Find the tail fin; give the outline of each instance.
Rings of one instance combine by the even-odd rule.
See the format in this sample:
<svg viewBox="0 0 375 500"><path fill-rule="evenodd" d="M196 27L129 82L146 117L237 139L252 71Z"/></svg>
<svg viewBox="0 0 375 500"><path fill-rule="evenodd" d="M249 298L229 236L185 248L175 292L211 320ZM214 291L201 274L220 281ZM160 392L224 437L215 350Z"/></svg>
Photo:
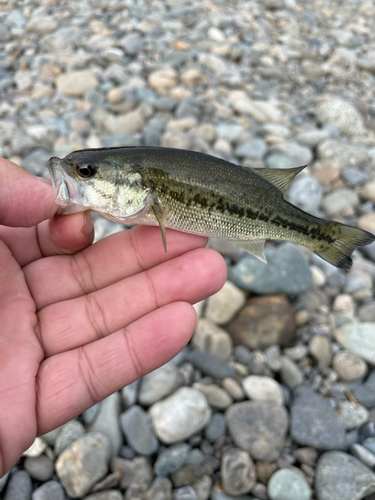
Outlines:
<svg viewBox="0 0 375 500"><path fill-rule="evenodd" d="M335 240L331 243L327 243L323 249L321 244L319 247L312 250L318 255L330 263L338 267L346 269L350 269L352 265L352 261L351 256L354 250L360 247L368 245L375 241L375 235L364 230L346 225L336 222L329 225L327 229L330 228L330 236Z"/></svg>

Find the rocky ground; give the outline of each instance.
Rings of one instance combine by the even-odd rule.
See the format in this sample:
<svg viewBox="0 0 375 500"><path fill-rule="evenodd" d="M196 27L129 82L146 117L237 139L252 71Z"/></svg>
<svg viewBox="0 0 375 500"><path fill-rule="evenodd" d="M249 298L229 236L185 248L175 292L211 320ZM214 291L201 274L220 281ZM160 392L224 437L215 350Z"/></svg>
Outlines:
<svg viewBox="0 0 375 500"><path fill-rule="evenodd" d="M375 93L375 4L371 1L343 0L188 1L82 0L0 0L0 153L38 175L47 175L46 163L51 155L63 156L78 148L135 145L173 146L205 152L252 167L285 168L309 164L289 190L288 199L305 210L375 231ZM263 500L375 500L375 243L354 255L354 267L348 272L338 270L302 248L289 244L267 247L268 266L223 241L210 242L228 259L228 280L222 291L196 307L200 318L191 344L171 362L120 391L59 429L39 439L0 484L5 500L58 500L71 497L95 500L204 500L254 499ZM124 228L99 217L95 220L97 239Z"/></svg>

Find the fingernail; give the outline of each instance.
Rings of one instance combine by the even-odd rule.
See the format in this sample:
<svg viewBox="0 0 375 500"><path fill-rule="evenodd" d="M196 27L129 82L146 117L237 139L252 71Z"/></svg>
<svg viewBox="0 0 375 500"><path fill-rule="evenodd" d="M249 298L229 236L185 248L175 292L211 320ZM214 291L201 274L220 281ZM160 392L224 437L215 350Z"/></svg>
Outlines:
<svg viewBox="0 0 375 500"><path fill-rule="evenodd" d="M89 212L88 211L84 211L86 212L83 212L84 216L84 223L82 229L82 233L86 236L90 235L94 228L93 229L93 224L91 216Z"/></svg>

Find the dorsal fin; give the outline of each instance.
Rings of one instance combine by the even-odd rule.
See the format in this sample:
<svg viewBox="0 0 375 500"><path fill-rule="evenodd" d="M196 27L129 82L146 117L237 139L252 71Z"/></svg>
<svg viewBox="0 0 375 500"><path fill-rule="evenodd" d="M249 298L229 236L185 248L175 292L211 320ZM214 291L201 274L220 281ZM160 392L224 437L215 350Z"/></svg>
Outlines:
<svg viewBox="0 0 375 500"><path fill-rule="evenodd" d="M269 182L278 189L284 194L294 179L307 165L288 169L275 169L255 168L251 168L251 171L258 175Z"/></svg>
<svg viewBox="0 0 375 500"><path fill-rule="evenodd" d="M262 261L262 262L267 263L266 256L265 258L264 252L264 248L265 240L249 240L245 241L241 240L228 240L232 243L236 245L241 247Z"/></svg>

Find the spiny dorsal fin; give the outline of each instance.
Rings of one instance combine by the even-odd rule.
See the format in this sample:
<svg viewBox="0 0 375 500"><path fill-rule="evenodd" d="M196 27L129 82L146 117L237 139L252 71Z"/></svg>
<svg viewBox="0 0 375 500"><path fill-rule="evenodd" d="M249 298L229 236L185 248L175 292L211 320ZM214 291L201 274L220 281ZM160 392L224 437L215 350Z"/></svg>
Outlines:
<svg viewBox="0 0 375 500"><path fill-rule="evenodd" d="M265 240L248 240L246 241L228 240L232 243L236 245L241 247L262 261L262 262L267 263L267 260L264 254L264 248Z"/></svg>
<svg viewBox="0 0 375 500"><path fill-rule="evenodd" d="M253 168L251 169L253 172L269 182L282 192L284 194L292 182L296 175L302 171L307 165L303 166L289 169L273 169Z"/></svg>

